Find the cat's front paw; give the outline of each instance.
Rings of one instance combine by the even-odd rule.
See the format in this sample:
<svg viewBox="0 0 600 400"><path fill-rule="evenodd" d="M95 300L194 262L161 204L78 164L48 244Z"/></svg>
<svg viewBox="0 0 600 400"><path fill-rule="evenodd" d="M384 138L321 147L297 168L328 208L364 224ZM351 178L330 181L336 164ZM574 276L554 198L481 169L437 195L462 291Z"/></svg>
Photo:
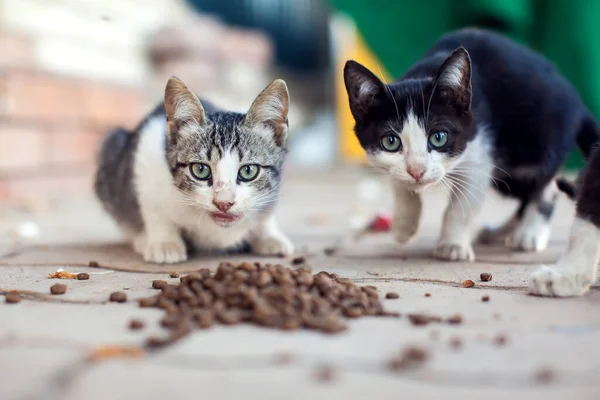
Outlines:
<svg viewBox="0 0 600 400"><path fill-rule="evenodd" d="M416 236L418 232L419 226L419 222L418 218L408 217L404 215L402 216L395 216L392 221L391 229L395 239L400 243L403 244L407 243L413 240Z"/></svg>
<svg viewBox="0 0 600 400"><path fill-rule="evenodd" d="M433 255L437 258L442 260L453 261L475 261L474 252L472 246L468 244L450 243L439 243L435 249Z"/></svg>
<svg viewBox="0 0 600 400"><path fill-rule="evenodd" d="M286 237L282 234L274 235L260 238L251 243L251 248L252 252L262 255L268 255L287 256L292 255L294 251L294 247L291 241Z"/></svg>
<svg viewBox="0 0 600 400"><path fill-rule="evenodd" d="M549 241L550 233L550 226L546 223L542 224L536 225L523 225L518 227L513 234L508 237L505 244L510 248L514 250L529 252L540 252L546 249Z"/></svg>
<svg viewBox="0 0 600 400"><path fill-rule="evenodd" d="M567 297L580 296L586 293L589 289L590 285L590 281L584 277L573 274L567 274L565 270L551 268L547 266L542 266L532 274L529 279L528 290L530 294L549 297Z"/></svg>
<svg viewBox="0 0 600 400"><path fill-rule="evenodd" d="M160 264L171 264L181 262L187 260L187 251L184 242L179 238L166 241L150 241L145 244L143 255L145 261Z"/></svg>

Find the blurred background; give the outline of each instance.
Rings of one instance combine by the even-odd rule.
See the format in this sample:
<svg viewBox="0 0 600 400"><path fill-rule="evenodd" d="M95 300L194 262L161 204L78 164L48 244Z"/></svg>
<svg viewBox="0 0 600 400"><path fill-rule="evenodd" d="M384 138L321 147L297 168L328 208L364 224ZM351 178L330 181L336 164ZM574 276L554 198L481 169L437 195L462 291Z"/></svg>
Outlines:
<svg viewBox="0 0 600 400"><path fill-rule="evenodd" d="M363 163L364 156L354 137L341 74L343 63L350 58L361 61L388 80L401 75L442 33L468 25L496 29L546 54L577 87L588 106L600 116L600 12L600 1L589 0L331 0L0 0L0 201L57 199L90 193L96 151L104 133L116 124L131 128L161 99L168 75L177 75L201 96L225 108L243 111L270 81L277 77L287 80L292 96L289 170L320 169L342 163ZM580 157L574 153L567 165L574 168L582 166Z"/></svg>

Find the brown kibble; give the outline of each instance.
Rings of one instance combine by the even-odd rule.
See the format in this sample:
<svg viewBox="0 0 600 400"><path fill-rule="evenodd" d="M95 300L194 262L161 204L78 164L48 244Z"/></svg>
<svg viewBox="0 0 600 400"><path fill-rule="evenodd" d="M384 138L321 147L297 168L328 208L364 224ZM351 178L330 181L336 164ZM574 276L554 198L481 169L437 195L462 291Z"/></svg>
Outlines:
<svg viewBox="0 0 600 400"><path fill-rule="evenodd" d="M132 330L140 330L144 328L145 324L144 322L138 319L132 319L129 324L129 329Z"/></svg>
<svg viewBox="0 0 600 400"><path fill-rule="evenodd" d="M56 284L55 284L50 287L50 291L52 295L61 295L67 292L67 286L63 284L58 283Z"/></svg>
<svg viewBox="0 0 600 400"><path fill-rule="evenodd" d="M5 295L5 302L9 304L15 304L20 302L21 300L21 295L17 292L10 292Z"/></svg>
<svg viewBox="0 0 600 400"><path fill-rule="evenodd" d="M408 317L411 323L416 326L423 326L433 322L432 317L422 314L408 314Z"/></svg>
<svg viewBox="0 0 600 400"><path fill-rule="evenodd" d="M499 335L494 338L494 344L500 347L505 345L507 343L507 339L506 336L502 335Z"/></svg>
<svg viewBox="0 0 600 400"><path fill-rule="evenodd" d="M420 366L422 364L428 359L428 352L424 348L417 346L410 346L405 348L401 354L388 362L388 369L395 371L399 371L414 367Z"/></svg>
<svg viewBox="0 0 600 400"><path fill-rule="evenodd" d="M454 349L458 349L462 347L462 340L458 337L453 337L450 341L450 346Z"/></svg>
<svg viewBox="0 0 600 400"><path fill-rule="evenodd" d="M471 280L466 280L462 282L461 287L464 288L469 288L474 286L476 284Z"/></svg>
<svg viewBox="0 0 600 400"><path fill-rule="evenodd" d="M305 257L301 256L300 256L292 259L292 263L293 265L297 265L305 263L306 261Z"/></svg>
<svg viewBox="0 0 600 400"><path fill-rule="evenodd" d="M255 264L247 262L242 262L237 268L245 271L250 272L256 271L259 267L261 265L257 263Z"/></svg>
<svg viewBox="0 0 600 400"><path fill-rule="evenodd" d="M485 272L480 274L480 280L486 282L491 281L492 279L492 274L490 273Z"/></svg>
<svg viewBox="0 0 600 400"><path fill-rule="evenodd" d="M181 275L177 272L171 272L169 275L170 278L179 278L180 276Z"/></svg>
<svg viewBox="0 0 600 400"><path fill-rule="evenodd" d="M110 294L109 299L109 301L114 302L122 303L127 301L127 296L124 292L120 292L118 291Z"/></svg>
<svg viewBox="0 0 600 400"><path fill-rule="evenodd" d="M90 261L88 264L89 267L93 267L96 268L100 266L98 262L96 261Z"/></svg>
<svg viewBox="0 0 600 400"><path fill-rule="evenodd" d="M488 302L490 299L489 295L483 295L481 299L483 303L484 302Z"/></svg>
<svg viewBox="0 0 600 400"><path fill-rule="evenodd" d="M212 313L208 310L200 309L202 310L197 310L193 312L193 317L197 324L200 328L208 328L212 326L214 322L214 318Z"/></svg>
<svg viewBox="0 0 600 400"><path fill-rule="evenodd" d="M226 325L234 325L239 323L242 319L242 315L240 311L235 309L231 309L233 310L221 310L221 311L217 313L217 317L221 323L225 324Z"/></svg>
<svg viewBox="0 0 600 400"><path fill-rule="evenodd" d="M145 308L152 307L156 307L157 305L158 300L157 297L149 297L147 298L142 298L138 299L138 303L140 307Z"/></svg>
<svg viewBox="0 0 600 400"><path fill-rule="evenodd" d="M264 287L272 282L272 275L268 272L263 270L259 272L255 282L256 286L260 287Z"/></svg>
<svg viewBox="0 0 600 400"><path fill-rule="evenodd" d="M447 321L448 323L453 325L460 324L463 322L463 318L461 314L457 313L447 318Z"/></svg>
<svg viewBox="0 0 600 400"><path fill-rule="evenodd" d="M356 307L351 307L344 310L344 315L349 318L357 318L362 317L364 313L362 308L358 306L354 306Z"/></svg>
<svg viewBox="0 0 600 400"><path fill-rule="evenodd" d="M328 365L323 365L319 367L318 367L316 371L315 372L315 377L318 381L323 382L329 382L333 380L335 375L333 367Z"/></svg>
<svg viewBox="0 0 600 400"><path fill-rule="evenodd" d="M89 274L85 273L80 273L76 275L77 280L88 280L90 278Z"/></svg>
<svg viewBox="0 0 600 400"><path fill-rule="evenodd" d="M548 384L555 380L555 376L554 371L548 368L542 368L535 373L535 380L537 383L544 384Z"/></svg>
<svg viewBox="0 0 600 400"><path fill-rule="evenodd" d="M167 286L167 282L163 280L154 280L152 283L152 287L155 289L162 289Z"/></svg>
<svg viewBox="0 0 600 400"><path fill-rule="evenodd" d="M399 297L399 295L397 293L393 292L390 292L386 293L386 299L398 299Z"/></svg>
<svg viewBox="0 0 600 400"><path fill-rule="evenodd" d="M424 296L427 297L431 297L431 294L429 293L425 293Z"/></svg>

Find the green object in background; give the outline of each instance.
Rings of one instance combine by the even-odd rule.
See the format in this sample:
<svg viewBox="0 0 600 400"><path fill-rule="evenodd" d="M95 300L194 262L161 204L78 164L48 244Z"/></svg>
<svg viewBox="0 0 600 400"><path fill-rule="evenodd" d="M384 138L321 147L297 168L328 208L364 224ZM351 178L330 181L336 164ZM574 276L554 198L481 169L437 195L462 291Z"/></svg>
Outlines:
<svg viewBox="0 0 600 400"><path fill-rule="evenodd" d="M353 18L363 38L386 68L394 76L399 76L413 63L444 33L467 26L474 26L496 30L540 52L555 63L558 68L577 88L583 100L596 116L600 116L600 0L380 0L329 0L335 8ZM584 164L579 152L573 152L566 162L567 168L580 168Z"/></svg>

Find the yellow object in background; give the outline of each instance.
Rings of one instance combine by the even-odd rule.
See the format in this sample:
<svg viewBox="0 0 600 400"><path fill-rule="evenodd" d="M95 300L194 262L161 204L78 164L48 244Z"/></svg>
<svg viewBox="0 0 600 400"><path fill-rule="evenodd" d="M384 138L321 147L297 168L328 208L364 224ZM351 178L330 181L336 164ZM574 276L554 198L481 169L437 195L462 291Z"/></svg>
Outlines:
<svg viewBox="0 0 600 400"><path fill-rule="evenodd" d="M354 124L354 120L349 107L348 97L345 88L343 74L344 65L347 60L352 59L362 64L375 73L384 81L388 82L388 74L357 32L355 31L353 39L344 42L337 61L336 78L336 104L339 135L339 151L343 162L364 162L366 159L365 154L356 137L353 130Z"/></svg>

